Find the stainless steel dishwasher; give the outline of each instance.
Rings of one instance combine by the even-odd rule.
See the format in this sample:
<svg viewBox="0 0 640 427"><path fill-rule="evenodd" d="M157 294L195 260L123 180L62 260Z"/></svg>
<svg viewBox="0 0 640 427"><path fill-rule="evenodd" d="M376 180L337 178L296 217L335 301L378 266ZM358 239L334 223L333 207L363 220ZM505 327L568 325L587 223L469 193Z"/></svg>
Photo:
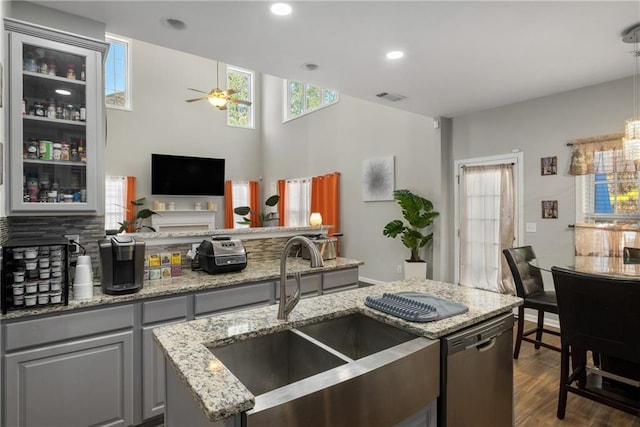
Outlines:
<svg viewBox="0 0 640 427"><path fill-rule="evenodd" d="M441 353L441 394L438 400L438 427L505 427L513 425L513 361L512 357L513 315L509 313L495 317L480 324L472 326L452 335L442 338Z"/></svg>

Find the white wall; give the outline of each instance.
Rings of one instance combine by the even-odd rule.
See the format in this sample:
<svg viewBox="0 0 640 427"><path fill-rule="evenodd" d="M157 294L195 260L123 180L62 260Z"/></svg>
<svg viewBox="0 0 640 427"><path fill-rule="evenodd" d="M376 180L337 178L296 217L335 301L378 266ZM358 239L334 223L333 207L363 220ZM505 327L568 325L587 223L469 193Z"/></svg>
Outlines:
<svg viewBox="0 0 640 427"><path fill-rule="evenodd" d="M632 79L624 79L615 81L454 118L452 134L453 160L508 153L517 148L524 152L524 219L537 224L537 233L525 233L524 242L533 246L538 256L566 259L573 255L574 247L573 230L567 227L575 221L575 179L567 174L571 153L566 144L571 139L623 132L624 120L633 114ZM540 176L540 157L558 156L558 176ZM559 219L541 219L541 200L559 200ZM454 239L453 230L449 238ZM451 248L450 257L454 256Z"/></svg>
<svg viewBox="0 0 640 427"><path fill-rule="evenodd" d="M8 175L7 171L8 143L8 128L5 124L6 120L8 96L7 97L8 71L8 51L5 47L7 43L4 30L4 17L8 16L10 5L4 1L0 1L0 22L2 22L3 28L0 32L0 46L2 46L0 58L0 64L2 64L2 73L0 76L0 81L2 82L0 95L2 107L0 107L0 141L3 145L0 148L0 154L2 157L0 161L0 166L2 170L0 176L2 183L0 186L0 217L5 217L6 213L5 198Z"/></svg>
<svg viewBox="0 0 640 427"><path fill-rule="evenodd" d="M107 108L106 175L127 175L136 177L137 197L146 197L148 207L153 200L174 201L177 209L192 209L194 201L201 202L205 207L208 200L216 202L219 209L216 218L216 228L224 227L223 197L172 197L151 195L151 153L157 153L220 158L226 159L226 179L241 180L257 179L261 175L260 149L260 133L256 130L226 126L226 111L220 111L209 104L206 100L192 103L184 101L202 95L186 89L192 88L208 91L216 86L216 62L211 60L139 41L133 41L132 72L133 111L127 111ZM222 82L225 67L221 64L220 69ZM256 91L260 90L258 73ZM258 112L261 105L255 104ZM261 126L258 119L256 125Z"/></svg>
<svg viewBox="0 0 640 427"><path fill-rule="evenodd" d="M409 188L433 201L436 209L440 209L442 197L439 190L441 165L439 148L431 118L405 112L392 108L342 95L338 104L286 123L282 123L283 80L270 76L263 76L263 93L265 105L263 121L263 163L265 180L268 184L279 178L307 177L336 171L340 172L341 229L345 235L341 239L342 256L366 261L359 274L365 278L384 281L402 279L395 269L409 256L409 252L398 239L389 239L382 235L383 226L392 219L402 219L400 209L394 201L376 202L362 202L362 166L364 159L394 155L396 170L396 189Z"/></svg>

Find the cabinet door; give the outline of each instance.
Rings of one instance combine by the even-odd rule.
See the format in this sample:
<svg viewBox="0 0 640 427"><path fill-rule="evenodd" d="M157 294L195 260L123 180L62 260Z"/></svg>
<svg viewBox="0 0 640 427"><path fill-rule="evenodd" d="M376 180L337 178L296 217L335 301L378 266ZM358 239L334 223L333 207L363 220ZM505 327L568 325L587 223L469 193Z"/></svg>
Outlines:
<svg viewBox="0 0 640 427"><path fill-rule="evenodd" d="M254 307L273 304L274 300L274 281L263 282L237 286L201 293L195 295L195 318L202 317L216 313L239 310Z"/></svg>
<svg viewBox="0 0 640 427"><path fill-rule="evenodd" d="M9 206L12 213L29 212L95 212L104 205L102 184L103 167L99 163L104 157L104 95L102 91L102 53L82 46L89 44L81 42L70 44L16 32L9 32L9 158L10 173ZM45 31L40 31L46 36L55 37Z"/></svg>
<svg viewBox="0 0 640 427"><path fill-rule="evenodd" d="M143 327L142 334L142 402L142 414L144 420L164 413L165 393L165 359L162 352L153 338L153 328L168 325L172 323L178 323L178 321L162 323L152 326Z"/></svg>
<svg viewBox="0 0 640 427"><path fill-rule="evenodd" d="M128 426L133 424L133 331L128 331L10 354L5 357L5 385L4 389L5 409L4 425L17 427L58 426L72 427L101 426Z"/></svg>

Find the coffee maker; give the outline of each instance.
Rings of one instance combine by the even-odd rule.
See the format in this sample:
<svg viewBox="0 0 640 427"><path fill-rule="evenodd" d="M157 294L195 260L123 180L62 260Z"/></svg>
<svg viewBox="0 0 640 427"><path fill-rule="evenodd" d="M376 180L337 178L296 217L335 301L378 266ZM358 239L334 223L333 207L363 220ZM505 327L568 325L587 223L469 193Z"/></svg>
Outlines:
<svg viewBox="0 0 640 427"><path fill-rule="evenodd" d="M136 241L132 236L118 235L110 238L102 240L98 242L100 257L101 284L103 293L111 295L120 295L134 293L140 291L143 285L145 249L145 241Z"/></svg>

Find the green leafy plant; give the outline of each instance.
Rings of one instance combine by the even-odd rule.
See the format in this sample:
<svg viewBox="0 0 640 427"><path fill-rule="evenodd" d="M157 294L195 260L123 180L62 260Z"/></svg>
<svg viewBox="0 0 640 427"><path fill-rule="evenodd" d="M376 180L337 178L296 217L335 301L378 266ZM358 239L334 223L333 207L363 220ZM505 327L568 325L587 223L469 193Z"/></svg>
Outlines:
<svg viewBox="0 0 640 427"><path fill-rule="evenodd" d="M406 261L413 262L421 262L420 251L433 237L433 232L422 232L433 223L434 219L440 214L434 211L432 202L405 189L395 190L393 194L396 202L400 205L404 219L408 224L399 219L391 221L384 227L383 234L387 237L393 238L400 236L403 243L411 252L411 257Z"/></svg>
<svg viewBox="0 0 640 427"><path fill-rule="evenodd" d="M138 232L143 231L146 229L155 232L155 228L143 224L144 220L158 213L150 209L145 208L143 209L139 209L145 204L145 198L138 198L140 199L130 201L133 206L136 212L135 219L131 221L124 220L123 222L119 222L120 227L118 231L120 233L132 227L134 232ZM127 212L130 209L126 208Z"/></svg>
<svg viewBox="0 0 640 427"><path fill-rule="evenodd" d="M267 223L278 219L275 212L270 212L266 213L257 211L252 211L247 205L242 207L237 207L234 209L234 213L243 217L243 221L239 221L236 223L246 225L250 225L252 221L252 216L256 217L257 226L260 227L266 226ZM271 195L265 202L266 207L272 207L276 205L279 201L280 197L279 195Z"/></svg>

